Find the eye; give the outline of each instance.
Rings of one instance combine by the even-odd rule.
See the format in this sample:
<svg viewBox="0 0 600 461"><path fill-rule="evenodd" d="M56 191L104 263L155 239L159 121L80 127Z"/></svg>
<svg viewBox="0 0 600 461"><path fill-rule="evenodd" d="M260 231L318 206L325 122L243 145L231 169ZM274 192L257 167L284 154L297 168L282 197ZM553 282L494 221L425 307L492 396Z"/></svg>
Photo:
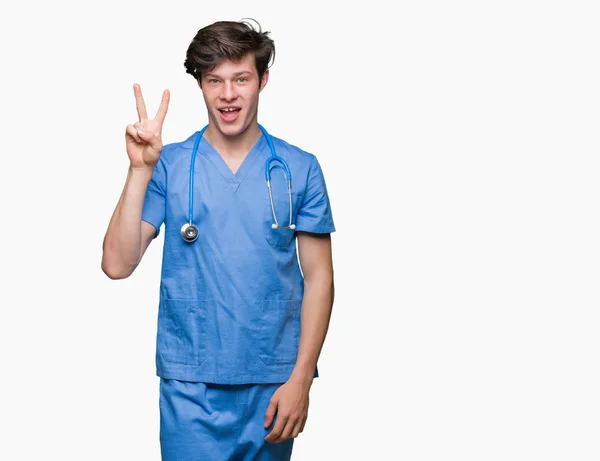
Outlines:
<svg viewBox="0 0 600 461"><path fill-rule="evenodd" d="M208 83L213 84L219 83L218 82L218 80L214 78L209 78L208 81Z"/></svg>
<svg viewBox="0 0 600 461"><path fill-rule="evenodd" d="M239 77L237 82L244 83L248 81L248 77Z"/></svg>

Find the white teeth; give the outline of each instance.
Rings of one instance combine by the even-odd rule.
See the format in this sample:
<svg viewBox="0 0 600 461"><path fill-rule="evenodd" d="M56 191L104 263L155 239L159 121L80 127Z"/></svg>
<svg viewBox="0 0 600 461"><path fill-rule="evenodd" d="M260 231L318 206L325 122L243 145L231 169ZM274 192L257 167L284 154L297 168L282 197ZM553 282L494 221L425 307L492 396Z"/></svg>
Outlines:
<svg viewBox="0 0 600 461"><path fill-rule="evenodd" d="M235 111L237 109L233 108L222 108L224 109L220 109L225 112Z"/></svg>

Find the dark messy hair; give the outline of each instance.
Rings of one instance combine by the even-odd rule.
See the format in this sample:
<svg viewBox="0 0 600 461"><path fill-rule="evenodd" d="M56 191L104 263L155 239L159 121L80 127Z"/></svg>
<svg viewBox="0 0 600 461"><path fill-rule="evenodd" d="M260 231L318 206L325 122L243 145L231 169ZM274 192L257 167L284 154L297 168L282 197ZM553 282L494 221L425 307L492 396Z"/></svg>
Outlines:
<svg viewBox="0 0 600 461"><path fill-rule="evenodd" d="M239 61L249 53L253 53L260 83L264 74L274 60L275 54L275 48L273 40L267 36L270 32L262 30L257 21L253 20L258 26L258 31L249 23L243 20L238 22L230 21L218 21L199 30L189 46L184 64L186 71L201 83L202 74L212 70L223 60Z"/></svg>

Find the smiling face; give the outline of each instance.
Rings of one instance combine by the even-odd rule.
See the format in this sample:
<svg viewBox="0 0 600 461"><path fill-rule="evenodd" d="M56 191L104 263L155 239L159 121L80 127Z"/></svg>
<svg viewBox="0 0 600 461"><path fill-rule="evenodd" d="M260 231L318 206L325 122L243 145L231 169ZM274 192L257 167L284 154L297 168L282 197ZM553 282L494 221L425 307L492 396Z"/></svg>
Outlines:
<svg viewBox="0 0 600 461"><path fill-rule="evenodd" d="M236 137L242 134L251 126L257 124L257 118L259 94L268 81L268 68L259 84L259 79L253 54L248 54L238 62L224 60L209 72L203 73L201 82L199 82L207 108L209 117L209 125L226 137Z"/></svg>

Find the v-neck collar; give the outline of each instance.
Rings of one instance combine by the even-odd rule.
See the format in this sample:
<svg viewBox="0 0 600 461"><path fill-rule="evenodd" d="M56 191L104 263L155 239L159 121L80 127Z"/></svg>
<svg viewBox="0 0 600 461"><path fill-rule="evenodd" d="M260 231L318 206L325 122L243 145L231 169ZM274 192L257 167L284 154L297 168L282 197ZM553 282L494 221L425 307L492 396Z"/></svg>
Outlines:
<svg viewBox="0 0 600 461"><path fill-rule="evenodd" d="M199 143L198 152L206 156L220 173L224 179L230 186L234 195L250 171L252 166L267 143L265 136L262 132L260 138L250 150L235 173L234 174L225 161L212 145L203 137Z"/></svg>

